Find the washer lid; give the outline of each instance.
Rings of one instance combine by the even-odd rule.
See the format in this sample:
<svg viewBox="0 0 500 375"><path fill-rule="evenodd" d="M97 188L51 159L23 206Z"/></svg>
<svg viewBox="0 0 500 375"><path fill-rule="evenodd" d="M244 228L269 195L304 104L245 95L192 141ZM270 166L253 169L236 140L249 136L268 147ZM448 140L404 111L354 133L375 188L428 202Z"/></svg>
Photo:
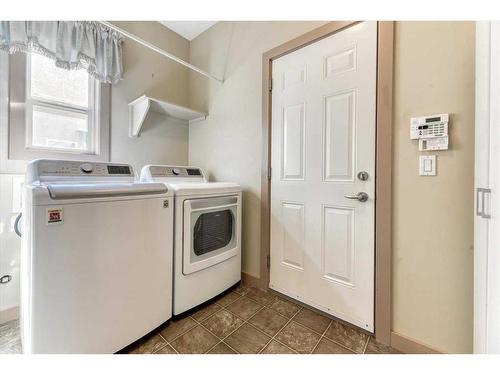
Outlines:
<svg viewBox="0 0 500 375"><path fill-rule="evenodd" d="M241 192L241 186L236 183L226 182L208 182L196 183L168 183L167 186L172 190L176 196L220 194L235 193Z"/></svg>

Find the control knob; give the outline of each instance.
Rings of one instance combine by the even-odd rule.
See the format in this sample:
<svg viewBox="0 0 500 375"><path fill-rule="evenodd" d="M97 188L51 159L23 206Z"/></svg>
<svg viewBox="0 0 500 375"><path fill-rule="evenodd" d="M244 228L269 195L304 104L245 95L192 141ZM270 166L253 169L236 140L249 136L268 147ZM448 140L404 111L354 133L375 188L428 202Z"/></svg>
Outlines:
<svg viewBox="0 0 500 375"><path fill-rule="evenodd" d="M92 173L93 169L93 165L89 163L85 163L85 164L80 165L80 169L83 173L87 173L88 174Z"/></svg>

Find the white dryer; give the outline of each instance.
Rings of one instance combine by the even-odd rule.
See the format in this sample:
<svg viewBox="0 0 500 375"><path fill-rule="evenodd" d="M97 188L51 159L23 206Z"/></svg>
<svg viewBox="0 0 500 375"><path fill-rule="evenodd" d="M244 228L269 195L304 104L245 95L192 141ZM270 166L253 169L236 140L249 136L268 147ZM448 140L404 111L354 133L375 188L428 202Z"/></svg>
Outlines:
<svg viewBox="0 0 500 375"><path fill-rule="evenodd" d="M173 195L164 184L150 184L134 182L135 176L131 166L117 163L95 163L55 160L36 160L28 164L23 202L24 223L22 237L21 278L21 328L23 353L114 353L140 338L170 318L172 310L172 297Z"/></svg>
<svg viewBox="0 0 500 375"><path fill-rule="evenodd" d="M207 182L201 169L194 167L147 165L141 170L141 182L164 182L175 194L174 225L174 275L173 314L178 315L216 296L241 281L241 188L237 183Z"/></svg>

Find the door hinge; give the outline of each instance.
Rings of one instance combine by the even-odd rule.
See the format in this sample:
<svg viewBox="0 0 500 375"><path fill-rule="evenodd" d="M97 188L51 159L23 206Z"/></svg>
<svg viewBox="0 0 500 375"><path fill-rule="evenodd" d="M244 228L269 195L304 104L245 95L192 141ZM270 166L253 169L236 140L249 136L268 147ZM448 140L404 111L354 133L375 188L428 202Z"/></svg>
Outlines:
<svg viewBox="0 0 500 375"><path fill-rule="evenodd" d="M268 91L271 92L272 92L273 86L273 79L271 78L269 78L268 85Z"/></svg>
<svg viewBox="0 0 500 375"><path fill-rule="evenodd" d="M269 271L270 267L270 255L267 255L267 268Z"/></svg>
<svg viewBox="0 0 500 375"><path fill-rule="evenodd" d="M268 170L267 177L270 182L272 175L272 168L270 167L268 167Z"/></svg>
<svg viewBox="0 0 500 375"><path fill-rule="evenodd" d="M490 209L491 189L487 188L476 188L476 215L482 218L486 219L490 219L491 217Z"/></svg>

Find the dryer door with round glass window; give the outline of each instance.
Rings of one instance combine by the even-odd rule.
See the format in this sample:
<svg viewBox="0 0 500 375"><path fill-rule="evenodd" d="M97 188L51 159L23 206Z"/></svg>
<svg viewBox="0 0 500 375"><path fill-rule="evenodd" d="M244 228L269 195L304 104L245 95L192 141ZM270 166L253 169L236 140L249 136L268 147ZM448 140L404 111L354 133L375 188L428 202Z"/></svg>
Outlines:
<svg viewBox="0 0 500 375"><path fill-rule="evenodd" d="M183 274L189 274L201 270L228 259L236 255L238 251L237 224L239 199L237 195L230 196L184 200L184 215Z"/></svg>

